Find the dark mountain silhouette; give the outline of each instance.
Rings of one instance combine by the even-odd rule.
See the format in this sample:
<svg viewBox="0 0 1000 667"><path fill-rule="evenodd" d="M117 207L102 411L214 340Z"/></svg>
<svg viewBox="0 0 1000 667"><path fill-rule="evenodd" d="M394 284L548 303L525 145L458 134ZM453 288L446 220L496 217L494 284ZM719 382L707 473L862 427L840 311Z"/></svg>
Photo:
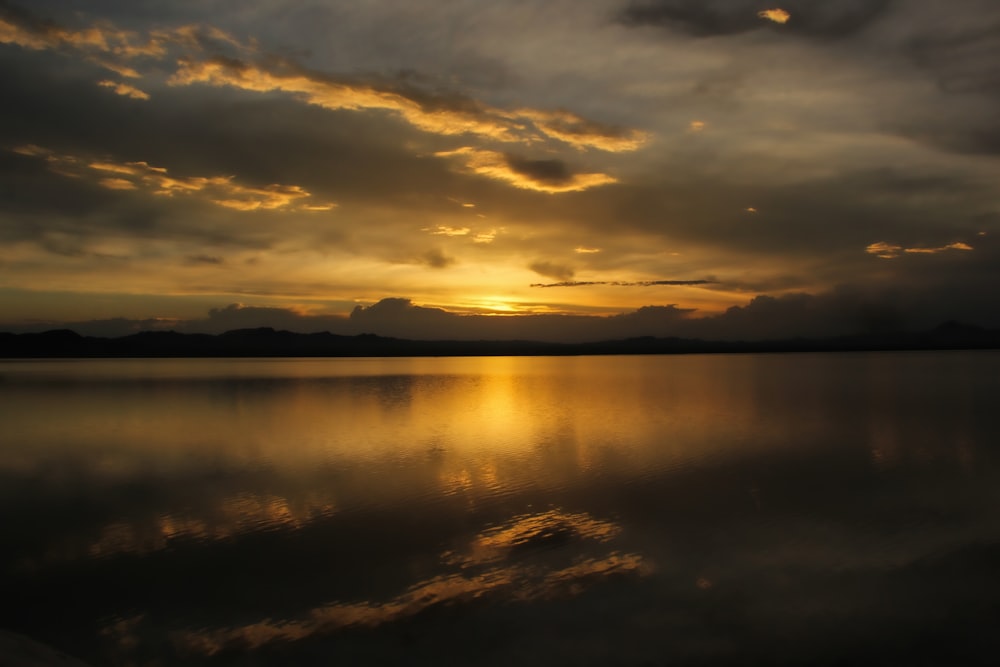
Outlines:
<svg viewBox="0 0 1000 667"><path fill-rule="evenodd" d="M116 338L84 337L68 329L24 334L0 333L0 357L13 358L126 357L292 357L558 355L726 353L836 351L1000 349L1000 331L954 322L948 322L925 332L865 334L824 338L802 338L760 341L720 341L693 339L644 337L586 343L554 343L516 340L504 341L428 341L391 338L369 334L342 336L327 332L306 334L263 328L233 330L219 335L178 333L173 331L147 331Z"/></svg>

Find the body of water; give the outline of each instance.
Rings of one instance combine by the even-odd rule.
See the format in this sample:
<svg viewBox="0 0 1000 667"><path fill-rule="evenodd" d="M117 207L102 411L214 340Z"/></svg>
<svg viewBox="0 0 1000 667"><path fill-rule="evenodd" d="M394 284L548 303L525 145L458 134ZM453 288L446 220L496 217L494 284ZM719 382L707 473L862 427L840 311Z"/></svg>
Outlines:
<svg viewBox="0 0 1000 667"><path fill-rule="evenodd" d="M0 361L0 624L97 665L453 665L994 664L1000 643L994 636L1000 607L1000 352L358 359L95 360Z"/></svg>

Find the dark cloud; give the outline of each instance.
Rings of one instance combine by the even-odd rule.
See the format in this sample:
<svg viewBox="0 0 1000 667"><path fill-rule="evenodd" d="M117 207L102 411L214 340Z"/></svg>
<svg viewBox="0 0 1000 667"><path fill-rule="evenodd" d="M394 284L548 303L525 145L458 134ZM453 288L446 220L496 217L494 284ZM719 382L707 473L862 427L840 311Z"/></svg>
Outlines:
<svg viewBox="0 0 1000 667"><path fill-rule="evenodd" d="M694 245L711 248L719 257L737 253L747 261L766 258L786 266L793 261L809 261L814 268L827 265L833 273L862 272L865 268L864 248L881 237L896 239L908 247L941 245L966 240L983 228L982 216L992 210L989 182L969 179L966 174L947 168L889 168L846 170L790 184L779 182L749 186L719 177L680 179L667 174L662 180L639 184L622 184L604 192L586 193L573 214L574 223L596 231L614 219L616 234L641 233L669 238L680 251ZM780 179L792 177L762 165L761 170ZM711 270L723 284L732 281ZM745 209L752 205L756 211L752 214Z"/></svg>
<svg viewBox="0 0 1000 667"><path fill-rule="evenodd" d="M921 34L910 39L905 46L905 51L917 65L933 73L943 91L950 93L985 93L1000 96L1000 9L993 8L993 15L980 16L979 20L962 28Z"/></svg>
<svg viewBox="0 0 1000 667"><path fill-rule="evenodd" d="M195 264L220 265L224 264L224 260L222 257L206 255L193 255L186 258L186 262L190 264Z"/></svg>
<svg viewBox="0 0 1000 667"><path fill-rule="evenodd" d="M541 160L534 160L521 157L511 154L505 154L505 160L512 171L540 184L557 186L568 184L574 176L565 161L553 159Z"/></svg>
<svg viewBox="0 0 1000 667"><path fill-rule="evenodd" d="M208 318L203 320L192 320L175 324L178 330L192 332L219 333L236 329L266 327L309 333L330 330L337 331L343 324L346 318L327 316L309 316L287 308L252 306L241 304L231 304L225 307L210 309Z"/></svg>
<svg viewBox="0 0 1000 667"><path fill-rule="evenodd" d="M975 12L957 24L945 23L934 26L924 26L902 44L902 52L922 73L936 83L939 94L928 97L927 101L885 121L886 125L906 137L950 152L979 155L1000 155L1000 131L995 120L1000 114L1000 5L978 6Z"/></svg>
<svg viewBox="0 0 1000 667"><path fill-rule="evenodd" d="M390 337L430 340L522 340L581 342L648 336L694 338L710 340L766 340L928 329L951 319L992 327L1000 327L1000 297L954 293L949 303L941 287L931 282L906 291L896 287L859 288L846 286L818 294L794 293L778 296L761 295L717 314L701 314L694 309L670 305L648 306L614 316L532 314L499 318L487 315L462 314L416 305L408 298L387 298L369 306L356 306L349 316L310 315L284 308L251 306L236 304L211 310L207 319L181 321L160 319L130 320L121 319L80 322L48 322L5 329L15 331L69 328L91 335L117 336L141 330L173 329L189 332L220 333L233 329L267 327L307 333L325 331L343 335L374 334ZM992 315L984 316L984 307L991 308Z"/></svg>
<svg viewBox="0 0 1000 667"><path fill-rule="evenodd" d="M563 281L571 280L575 272L571 267L547 261L536 261L529 265L529 268L540 275L557 279Z"/></svg>
<svg viewBox="0 0 1000 667"><path fill-rule="evenodd" d="M53 21L40 17L21 7L4 0L0 0L0 18L22 29L30 35L45 38L63 29Z"/></svg>
<svg viewBox="0 0 1000 667"><path fill-rule="evenodd" d="M416 306L409 299L399 298L386 298L370 306L358 306L350 313L348 325L344 329L350 333L373 333L386 336L405 337L404 332L412 332L412 337L420 339L441 339L462 338L462 323L458 317L441 309ZM453 326L458 325L457 331Z"/></svg>
<svg viewBox="0 0 1000 667"><path fill-rule="evenodd" d="M818 37L837 38L849 36L863 29L882 15L891 6L891 0L839 0L835 2L817 2L813 0L786 0L779 2L756 0L633 0L621 11L620 20L627 25L664 27L701 37L724 36L764 29L778 29L774 24L759 16L758 12L777 7L784 9L791 15L787 23L779 27L784 31Z"/></svg>
<svg viewBox="0 0 1000 667"><path fill-rule="evenodd" d="M456 261L455 259L446 255L443 250L439 248L435 248L427 251L421 257L422 262L431 268L440 269L453 265Z"/></svg>
<svg viewBox="0 0 1000 667"><path fill-rule="evenodd" d="M495 317L487 315L457 314L440 309L417 306L408 299L386 299L367 307L359 306L355 308L346 327L340 333L374 333L378 335L422 339L485 340L526 340L578 342L649 335L669 335L692 311L674 306L652 307L614 317L555 315L524 315L516 317Z"/></svg>
<svg viewBox="0 0 1000 667"><path fill-rule="evenodd" d="M554 283L537 283L531 284L531 287L540 287L544 288L555 287L580 287L601 285L614 286L624 286L628 287L635 286L643 287L654 286L682 286L701 285L708 284L715 281L703 280L655 280L651 281L566 281Z"/></svg>
<svg viewBox="0 0 1000 667"><path fill-rule="evenodd" d="M0 226L0 238L22 238L42 232L40 218L85 216L105 209L115 198L115 194L51 172L44 160L12 152L9 146L0 146L0 179L4 183L2 205L5 224ZM60 192L58 198L51 195L56 191Z"/></svg>

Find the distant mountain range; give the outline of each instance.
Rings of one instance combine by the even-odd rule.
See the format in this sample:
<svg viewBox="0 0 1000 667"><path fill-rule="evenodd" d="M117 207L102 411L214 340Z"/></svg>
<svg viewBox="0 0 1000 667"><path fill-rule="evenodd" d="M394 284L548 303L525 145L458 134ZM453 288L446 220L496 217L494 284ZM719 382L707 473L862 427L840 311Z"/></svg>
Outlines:
<svg viewBox="0 0 1000 667"><path fill-rule="evenodd" d="M140 357L312 357L568 355L724 353L837 351L1000 349L1000 331L950 321L929 331L864 334L823 338L801 338L761 341L730 341L644 337L586 343L559 343L515 340L505 341L410 340L372 335L343 336L326 332L305 334L268 328L240 329L217 335L155 331L148 331L116 338L83 337L70 329L21 334L0 333L0 358Z"/></svg>

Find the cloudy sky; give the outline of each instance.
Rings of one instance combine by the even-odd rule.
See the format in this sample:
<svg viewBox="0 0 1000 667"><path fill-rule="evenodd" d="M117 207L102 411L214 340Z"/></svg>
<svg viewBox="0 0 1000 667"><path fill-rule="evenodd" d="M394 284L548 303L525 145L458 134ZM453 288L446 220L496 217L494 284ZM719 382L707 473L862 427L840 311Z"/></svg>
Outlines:
<svg viewBox="0 0 1000 667"><path fill-rule="evenodd" d="M120 334L143 328L214 331L250 326L423 337L584 339L645 334L751 338L931 326L948 319L1000 326L1000 4L993 0L452 0L90 0L0 0L0 329L22 331L69 323L86 333Z"/></svg>

